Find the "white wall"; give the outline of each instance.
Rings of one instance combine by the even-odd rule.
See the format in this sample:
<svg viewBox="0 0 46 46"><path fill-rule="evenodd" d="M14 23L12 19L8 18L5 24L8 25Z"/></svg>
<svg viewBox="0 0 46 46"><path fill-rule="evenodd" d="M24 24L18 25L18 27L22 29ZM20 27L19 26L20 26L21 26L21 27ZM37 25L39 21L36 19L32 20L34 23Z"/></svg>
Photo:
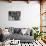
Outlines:
<svg viewBox="0 0 46 46"><path fill-rule="evenodd" d="M6 27L12 27L10 26L15 27L23 27L21 28L26 27L39 26L40 26L40 4L37 2L36 1L32 2L31 1L28 5L26 2L19 2L21 1L17 2L18 1L10 3L6 2L0 2L0 26L4 27L8 26ZM21 20L19 21L9 21L8 18L8 11L21 11Z"/></svg>

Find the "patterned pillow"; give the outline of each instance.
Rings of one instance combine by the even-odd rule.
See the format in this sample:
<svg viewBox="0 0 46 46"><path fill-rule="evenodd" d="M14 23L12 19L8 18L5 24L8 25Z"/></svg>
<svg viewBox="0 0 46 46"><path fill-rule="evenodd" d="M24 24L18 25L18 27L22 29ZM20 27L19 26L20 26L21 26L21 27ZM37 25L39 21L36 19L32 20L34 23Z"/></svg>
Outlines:
<svg viewBox="0 0 46 46"><path fill-rule="evenodd" d="M8 32L12 33L13 35L14 31L14 27L9 27Z"/></svg>
<svg viewBox="0 0 46 46"><path fill-rule="evenodd" d="M21 29L19 28L14 28L14 33L20 33Z"/></svg>

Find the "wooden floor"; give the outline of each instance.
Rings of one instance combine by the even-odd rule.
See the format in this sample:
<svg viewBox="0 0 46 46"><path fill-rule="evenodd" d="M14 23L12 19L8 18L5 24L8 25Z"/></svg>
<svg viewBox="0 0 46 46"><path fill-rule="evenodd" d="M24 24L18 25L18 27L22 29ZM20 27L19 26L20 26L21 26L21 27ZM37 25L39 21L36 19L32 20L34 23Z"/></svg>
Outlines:
<svg viewBox="0 0 46 46"><path fill-rule="evenodd" d="M36 41L38 40L34 41L33 43L29 43L28 45L28 43L24 44L21 45L24 46L46 46L46 44L41 40Z"/></svg>
<svg viewBox="0 0 46 46"><path fill-rule="evenodd" d="M37 40L35 41L34 39L33 43L21 43L17 45L12 45L8 44L2 45L1 44L0 42L0 46L46 46L46 44L41 40Z"/></svg>

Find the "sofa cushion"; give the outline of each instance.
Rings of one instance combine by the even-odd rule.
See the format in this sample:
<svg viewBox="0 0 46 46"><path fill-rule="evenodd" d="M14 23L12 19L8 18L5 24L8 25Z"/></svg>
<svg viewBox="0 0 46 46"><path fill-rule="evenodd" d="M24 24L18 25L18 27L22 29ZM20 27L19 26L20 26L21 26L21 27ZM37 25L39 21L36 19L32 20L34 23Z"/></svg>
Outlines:
<svg viewBox="0 0 46 46"><path fill-rule="evenodd" d="M15 33L15 34L9 36L9 37L11 40L14 39L16 40L20 40L20 42L32 42L33 39L34 41L34 37L32 36L27 35L23 35Z"/></svg>

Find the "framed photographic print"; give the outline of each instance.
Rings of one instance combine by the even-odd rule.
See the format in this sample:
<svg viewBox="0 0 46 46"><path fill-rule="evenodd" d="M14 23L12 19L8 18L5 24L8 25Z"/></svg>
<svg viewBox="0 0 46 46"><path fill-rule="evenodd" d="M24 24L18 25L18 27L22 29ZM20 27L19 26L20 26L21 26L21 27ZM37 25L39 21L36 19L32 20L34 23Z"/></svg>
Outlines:
<svg viewBox="0 0 46 46"><path fill-rule="evenodd" d="M14 21L15 20L20 20L21 12L22 11L10 11L8 12L9 16L8 14L8 20Z"/></svg>

